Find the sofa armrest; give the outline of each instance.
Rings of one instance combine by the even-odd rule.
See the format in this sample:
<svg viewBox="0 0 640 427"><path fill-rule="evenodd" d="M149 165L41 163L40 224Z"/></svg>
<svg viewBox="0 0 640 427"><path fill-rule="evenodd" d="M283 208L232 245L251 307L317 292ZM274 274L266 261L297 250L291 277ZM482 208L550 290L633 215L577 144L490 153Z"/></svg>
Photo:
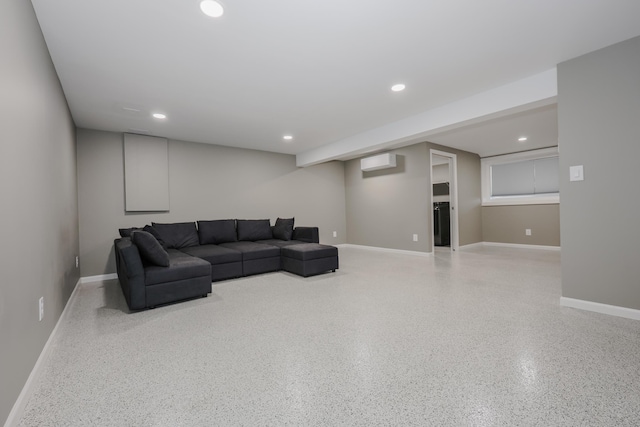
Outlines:
<svg viewBox="0 0 640 427"><path fill-rule="evenodd" d="M309 243L319 243L319 227L296 227L293 232L292 239L301 241Z"/></svg>
<svg viewBox="0 0 640 427"><path fill-rule="evenodd" d="M128 305L130 309L134 310L146 308L146 295L144 270L144 266L137 247L129 237L116 239L114 242L116 265L118 278Z"/></svg>

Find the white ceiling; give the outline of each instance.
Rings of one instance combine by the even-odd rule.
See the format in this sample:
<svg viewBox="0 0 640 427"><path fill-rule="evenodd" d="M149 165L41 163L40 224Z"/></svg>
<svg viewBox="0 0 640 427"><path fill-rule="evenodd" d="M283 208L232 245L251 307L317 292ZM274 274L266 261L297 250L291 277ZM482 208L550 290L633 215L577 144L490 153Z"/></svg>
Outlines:
<svg viewBox="0 0 640 427"><path fill-rule="evenodd" d="M327 0L320 2L297 0L222 0L226 15L216 20L201 14L198 0L32 0L76 126L110 131L146 133L176 139L293 154L299 154L346 139L451 102L549 70L561 62L640 34L640 1L634 0L429 0L398 0L391 2L364 0ZM523 114L430 137L430 141L487 155L513 151L513 134L531 135L530 142L548 146L558 140L554 107L547 107ZM392 93L389 86L400 81L407 85L405 92ZM149 113L159 111L169 115L165 121L153 119ZM281 139L286 133L295 137L290 143Z"/></svg>
<svg viewBox="0 0 640 427"><path fill-rule="evenodd" d="M484 121L480 123L463 127L429 137L429 141L438 144L476 153L483 157L493 156L501 154L524 151L555 146L558 145L557 105L553 104L500 118ZM519 141L519 137L527 137L526 141Z"/></svg>

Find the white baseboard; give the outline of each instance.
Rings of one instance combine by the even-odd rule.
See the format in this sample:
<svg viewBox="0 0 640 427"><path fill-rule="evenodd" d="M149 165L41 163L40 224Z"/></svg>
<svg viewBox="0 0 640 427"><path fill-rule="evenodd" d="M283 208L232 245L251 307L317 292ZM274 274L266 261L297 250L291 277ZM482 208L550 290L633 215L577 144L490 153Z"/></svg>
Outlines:
<svg viewBox="0 0 640 427"><path fill-rule="evenodd" d="M576 299L565 297L560 297L560 305L566 307L574 308L589 311L636 320L640 320L640 310L605 304L589 301Z"/></svg>
<svg viewBox="0 0 640 427"><path fill-rule="evenodd" d="M556 246L533 245L521 244L517 244L494 242L478 242L469 244L458 247L460 250L464 250L478 248L485 246L502 247L529 249L549 250L554 251L560 251L562 247ZM434 254L431 252L423 252L376 247L362 245L348 244L339 244L333 246L347 248L351 247L391 253L415 255L420 256L430 256Z"/></svg>
<svg viewBox="0 0 640 427"><path fill-rule="evenodd" d="M560 246L549 246L539 245L517 244L508 243L492 242L481 242L485 246L491 246L504 247L513 248L532 249L549 250L558 251L562 250ZM469 246L471 245L466 245Z"/></svg>
<svg viewBox="0 0 640 427"><path fill-rule="evenodd" d="M459 246L459 250L464 250L468 249L479 248L484 246L484 242L475 242L477 243L473 243L465 245Z"/></svg>
<svg viewBox="0 0 640 427"><path fill-rule="evenodd" d="M42 350L22 390L13 406L3 427L12 427L17 426L24 413L25 408L30 398L34 391L39 378L42 373L43 366L48 358L57 335L60 325L65 318L69 308L76 297L79 288L81 283L81 279L79 279L74 288L56 324Z"/></svg>
<svg viewBox="0 0 640 427"><path fill-rule="evenodd" d="M116 279L118 278L117 273L110 273L112 274L99 275L82 277L79 282L83 284L87 283L98 282L102 281Z"/></svg>
<svg viewBox="0 0 640 427"><path fill-rule="evenodd" d="M404 250L395 249L378 247L367 246L363 245L345 244L337 245L338 247L349 248L356 248L388 253L401 254L412 255L424 257L432 256L433 254L429 252L423 252Z"/></svg>

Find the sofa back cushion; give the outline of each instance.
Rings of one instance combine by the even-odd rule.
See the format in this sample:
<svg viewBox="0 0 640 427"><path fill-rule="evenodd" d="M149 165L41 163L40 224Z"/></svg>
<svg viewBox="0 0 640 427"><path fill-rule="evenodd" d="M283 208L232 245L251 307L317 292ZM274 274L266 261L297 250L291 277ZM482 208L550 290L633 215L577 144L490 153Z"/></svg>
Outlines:
<svg viewBox="0 0 640 427"><path fill-rule="evenodd" d="M269 219L265 219L263 220L237 220L237 230L238 240L243 241L255 241L272 239L273 237Z"/></svg>
<svg viewBox="0 0 640 427"><path fill-rule="evenodd" d="M131 240L137 247L141 256L147 263L160 266L167 267L170 265L170 259L166 250L164 249L153 235L147 232L138 230L134 230L131 234Z"/></svg>
<svg viewBox="0 0 640 427"><path fill-rule="evenodd" d="M235 220L231 219L226 220L198 221L198 231L199 241L201 245L210 244L216 244L233 242L237 241L236 227Z"/></svg>
<svg viewBox="0 0 640 427"><path fill-rule="evenodd" d="M165 248L169 249L173 248L177 249L199 245L199 240L195 222L175 223L166 224L153 222L152 225L164 242Z"/></svg>
<svg viewBox="0 0 640 427"><path fill-rule="evenodd" d="M291 240L293 232L294 226L294 218L282 219L284 218L277 218L276 222L273 228L273 238L287 241Z"/></svg>

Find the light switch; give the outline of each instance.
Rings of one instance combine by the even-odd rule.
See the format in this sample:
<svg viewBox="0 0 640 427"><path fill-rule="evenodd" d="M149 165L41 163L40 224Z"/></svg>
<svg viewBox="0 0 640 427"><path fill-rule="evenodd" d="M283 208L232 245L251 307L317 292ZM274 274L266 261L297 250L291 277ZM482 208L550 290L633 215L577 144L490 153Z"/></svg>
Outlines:
<svg viewBox="0 0 640 427"><path fill-rule="evenodd" d="M584 179L583 165L579 165L577 166L571 166L570 169L570 181L583 181Z"/></svg>

